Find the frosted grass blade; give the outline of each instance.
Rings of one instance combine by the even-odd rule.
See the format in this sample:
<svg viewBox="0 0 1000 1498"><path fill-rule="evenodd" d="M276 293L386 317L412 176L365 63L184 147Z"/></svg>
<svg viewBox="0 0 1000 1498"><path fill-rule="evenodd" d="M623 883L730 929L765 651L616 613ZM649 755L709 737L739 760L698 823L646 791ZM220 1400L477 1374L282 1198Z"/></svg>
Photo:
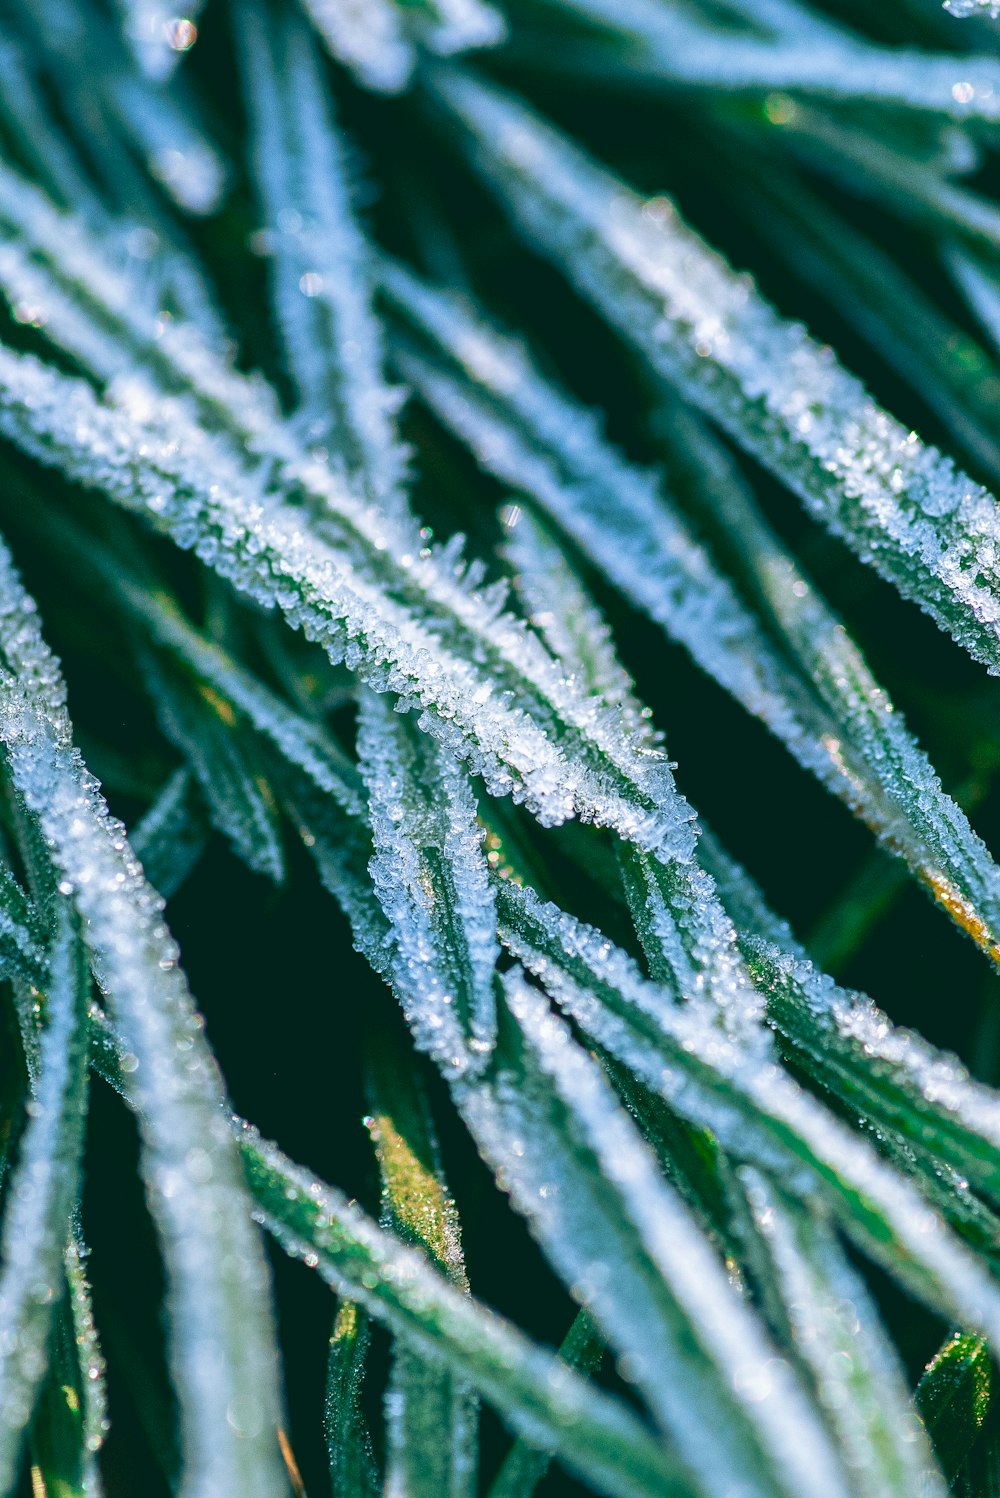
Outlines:
<svg viewBox="0 0 1000 1498"><path fill-rule="evenodd" d="M119 129L145 162L148 170L180 207L196 216L213 212L221 200L227 176L222 158L198 122L198 111L191 97L159 86L130 67L123 41L104 13L86 0L29 0L19 9L18 18L31 33L57 87L73 100L88 96L79 113L84 120L101 120L101 129ZM78 87L82 69L87 79L87 90Z"/></svg>
<svg viewBox="0 0 1000 1498"><path fill-rule="evenodd" d="M650 723L651 714L634 697L634 682L619 662L609 628L579 582L554 537L535 516L516 505L508 505L500 514L506 537L503 554L512 571L514 584L529 622L536 629L551 652L579 682L583 690L622 712L623 725L638 739L653 745L658 741Z"/></svg>
<svg viewBox="0 0 1000 1498"><path fill-rule="evenodd" d="M411 12L415 11L414 24L419 26L418 33L423 44L432 51L441 55L450 55L469 50L497 45L505 39L508 31L501 11L484 0L418 0Z"/></svg>
<svg viewBox="0 0 1000 1498"><path fill-rule="evenodd" d="M749 148L740 154L741 169L747 174L747 190L740 190L739 206L782 259L852 323L878 354L906 380L974 460L995 475L1000 471L1000 450L992 434L993 415L1000 384L1000 372L994 359L939 308L910 275L872 239L856 231L844 215L831 210L796 177L782 175L773 160L752 162ZM957 247L950 266L974 262Z"/></svg>
<svg viewBox="0 0 1000 1498"><path fill-rule="evenodd" d="M373 1111L365 1120L377 1154L383 1187L383 1225L404 1241L423 1251L461 1293L469 1294L456 1208L444 1180L432 1120L409 1054L400 1046L380 1038L367 1071ZM478 1407L470 1386L402 1344L396 1345L385 1400L386 1446L385 1492L413 1498L469 1498L476 1486Z"/></svg>
<svg viewBox="0 0 1000 1498"><path fill-rule="evenodd" d="M879 47L807 10L789 15L778 36L770 39L708 25L679 9L658 6L651 0L631 0L624 6L616 0L554 0L562 8L633 42L627 61L633 77L675 87L711 89L716 92L760 93L780 89L852 103L874 103L884 107L928 112L956 119L998 120L1000 109L996 96L1000 83L1000 65L994 58L930 53L907 47Z"/></svg>
<svg viewBox="0 0 1000 1498"><path fill-rule="evenodd" d="M844 989L813 964L786 924L773 914L753 880L704 829L698 847L740 932L740 947L751 972L766 997L768 1021L775 1028L783 1053L823 1088L929 1159L949 1164L954 1171L994 1197L1000 1193L996 1164L1000 1133L1000 1105L994 1091L974 1081L957 1058L933 1047L917 1034L897 1026L864 994Z"/></svg>
<svg viewBox="0 0 1000 1498"><path fill-rule="evenodd" d="M528 703L515 709L489 676L442 645L431 628L354 571L347 562L301 528L301 516L275 498L265 506L223 483L208 481L214 449L193 427L186 431L184 449L96 401L90 389L24 356L0 351L0 429L43 462L57 466L131 509L140 511L262 605L274 607L377 689L397 691L408 708L420 706L420 724L483 776L491 793L516 795L544 822L555 823L573 815L603 823L662 857L686 856L692 844L688 810L676 794L666 758L635 746L608 710L572 691L539 642L515 621L493 619L495 649L506 652L526 691ZM482 597L456 589L453 603L485 631L489 603Z"/></svg>
<svg viewBox="0 0 1000 1498"><path fill-rule="evenodd" d="M453 1287L418 1250L402 1245L334 1190L293 1165L246 1124L240 1132L247 1176L263 1221L290 1253L318 1257L318 1270L339 1292L355 1298L377 1319L429 1359L439 1358L497 1408L505 1422L542 1444L551 1443L562 1461L607 1498L691 1498L693 1490L661 1443L618 1400L589 1388L584 1380L529 1341L505 1321Z"/></svg>
<svg viewBox="0 0 1000 1498"><path fill-rule="evenodd" d="M190 771L182 767L170 777L131 835L133 850L142 865L146 879L168 899L181 887L200 859L208 840L208 830L203 807Z"/></svg>
<svg viewBox="0 0 1000 1498"><path fill-rule="evenodd" d="M255 175L267 228L272 298L288 364L298 395L297 418L309 446L320 446L375 503L401 515L407 510L404 487L406 457L393 428L392 416L399 398L383 379L380 329L371 308L370 253L354 220L347 162L332 113L330 97L307 29L292 16L265 6L243 5L239 11L244 84L250 110Z"/></svg>
<svg viewBox="0 0 1000 1498"><path fill-rule="evenodd" d="M674 406L665 413L665 433L683 477L703 513L710 515L733 548L738 543L739 567L769 625L828 711L833 752L839 753L845 740L854 749L853 761L877 787L883 801L858 791L864 817L881 828L886 844L902 856L925 889L995 962L1000 960L1000 871L956 802L943 791L937 773L844 626L770 526L729 454L694 415Z"/></svg>
<svg viewBox="0 0 1000 1498"><path fill-rule="evenodd" d="M423 1046L447 1074L481 1070L495 1040L494 971L499 952L494 901L481 851L483 831L476 821L476 804L462 768L434 742L418 735L378 697L364 692L359 701L359 759L368 791L374 853L369 867L375 894L383 909L391 931L392 965L405 1014Z"/></svg>
<svg viewBox="0 0 1000 1498"><path fill-rule="evenodd" d="M434 95L463 126L470 155L529 241L564 267L576 287L646 356L655 370L727 430L736 441L792 488L815 516L994 671L1000 671L1000 609L991 559L1000 527L995 499L872 402L861 385L797 325L782 320L754 289L682 223L672 203L661 197L644 202L511 96L461 74L436 72Z"/></svg>
<svg viewBox="0 0 1000 1498"><path fill-rule="evenodd" d="M126 41L143 72L156 83L168 79L182 54L190 49L197 37L197 20L202 8L200 0L186 0L184 17L177 15L175 6L160 0L118 0L122 28Z"/></svg>
<svg viewBox="0 0 1000 1498"><path fill-rule="evenodd" d="M991 1403L993 1374L988 1346L981 1337L958 1331L949 1337L926 1366L914 1395L916 1405L933 1442L940 1462L949 1479L954 1477L975 1441L984 1422Z"/></svg>
<svg viewBox="0 0 1000 1498"><path fill-rule="evenodd" d="M744 1166L739 1172L758 1242L747 1246L747 1262L772 1284L786 1323L787 1337L810 1376L814 1393L841 1450L855 1498L885 1498L891 1494L942 1498L948 1490L916 1412L896 1353L880 1323L879 1314L860 1277L850 1265L830 1226L799 1205L790 1203L761 1173Z"/></svg>
<svg viewBox="0 0 1000 1498"><path fill-rule="evenodd" d="M896 138L871 135L821 109L783 95L771 98L765 120L770 141L793 153L855 195L891 208L905 219L951 237L957 232L981 246L996 248L1000 241L1000 213L992 199L948 178L945 162L925 159L908 151ZM743 138L747 125L733 109L722 106L717 117Z"/></svg>
<svg viewBox="0 0 1000 1498"><path fill-rule="evenodd" d="M729 1433L713 1458L714 1486L725 1486L738 1471L754 1492L808 1492L815 1476L825 1492L841 1491L837 1464L794 1387L774 1387L774 1402L762 1410L734 1398L723 1369L766 1361L768 1355L751 1318L744 1317L714 1254L665 1182L593 1064L576 1051L541 997L512 975L507 981L509 1007L530 1033L530 1050L545 1049L548 1032L559 1032L553 1046L533 1060L506 1031L487 1074L468 1053L451 1008L461 1013L462 980L447 975L457 943L482 952L480 985L492 992L496 948L487 935L496 926L492 893L469 914L470 871L461 879L424 860L442 841L433 813L442 804L451 823L450 836L489 890L472 801L451 783L456 771L439 756L428 764L414 758L426 742L407 741L407 726L370 695L361 701L358 753L369 789L374 842L373 881L397 950L389 972L419 1046L431 1053L451 1083L457 1104L481 1152L504 1182L561 1277L581 1296L633 1376L693 1473L707 1479L690 1441L703 1445L694 1411L715 1410L714 1426ZM809 1460L800 1464L778 1406L794 1408L800 1443L806 1431ZM619 1265L614 1278L601 1266ZM677 1371L664 1381L663 1368Z"/></svg>
<svg viewBox="0 0 1000 1498"><path fill-rule="evenodd" d="M0 648L7 672L0 691L0 733L14 790L47 841L62 889L75 900L101 986L108 995L134 1066L133 1087L143 1116L144 1176L167 1262L173 1335L171 1353L185 1439L184 1498L269 1498L285 1489L275 1436L279 1406L276 1365L267 1309L268 1283L260 1246L246 1217L246 1201L223 1111L222 1088L162 917L162 900L147 886L120 824L114 821L74 749L59 669L40 636L34 602L24 593L5 548L0 554Z"/></svg>
<svg viewBox="0 0 1000 1498"><path fill-rule="evenodd" d="M361 1397L370 1332L367 1314L353 1301L344 1299L338 1307L330 1339L324 1417L331 1483L334 1498L376 1498L380 1488L370 1434L361 1406Z"/></svg>
<svg viewBox="0 0 1000 1498"><path fill-rule="evenodd" d="M104 1386L104 1361L94 1332L89 1293L82 1265L83 1254L75 1235L63 1256L69 1288L57 1306L50 1342L50 1367L30 1427L32 1480L40 1487L40 1498L103 1498L104 1491L96 1457L109 1427Z"/></svg>
<svg viewBox="0 0 1000 1498"><path fill-rule="evenodd" d="M29 1120L16 1159L0 1236L0 1489L7 1493L15 1486L19 1450L49 1363L49 1342L55 1308L62 1290L65 1248L71 1233L73 1213L79 1191L87 1092L86 1010L89 997L89 981L71 914L63 903L54 914L54 934L47 962L46 1004L47 1018L38 1046Z"/></svg>

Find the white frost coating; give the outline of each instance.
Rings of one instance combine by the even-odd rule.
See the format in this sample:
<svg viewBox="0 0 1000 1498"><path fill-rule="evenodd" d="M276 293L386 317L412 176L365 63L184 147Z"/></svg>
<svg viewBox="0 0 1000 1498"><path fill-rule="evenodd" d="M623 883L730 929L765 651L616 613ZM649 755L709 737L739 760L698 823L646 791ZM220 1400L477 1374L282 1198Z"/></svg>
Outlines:
<svg viewBox="0 0 1000 1498"><path fill-rule="evenodd" d="M712 879L692 861L665 867L640 852L623 853L629 906L654 979L669 986L680 1001L713 1005L723 1026L766 1044L765 1032L758 1025L763 1012L762 1000L750 981L736 947L734 925L717 898ZM578 673L587 691L621 710L624 720L638 740L648 736L648 717L633 693L633 683L619 663L608 627L562 553L537 521L512 506L506 512L508 559L521 571L515 583L530 608L539 610L534 621L559 661Z"/></svg>
<svg viewBox="0 0 1000 1498"><path fill-rule="evenodd" d="M748 1247L751 1266L756 1263L779 1296L791 1341L812 1378L816 1398L831 1428L850 1475L852 1498L942 1498L949 1491L917 1413L896 1350L882 1327L879 1312L860 1277L851 1266L829 1224L799 1205L788 1202L762 1174L748 1166L739 1170L757 1237Z"/></svg>
<svg viewBox="0 0 1000 1498"><path fill-rule="evenodd" d="M589 1310L625 1359L630 1375L708 1493L729 1492L737 1479L750 1493L845 1494L848 1486L825 1432L790 1369L768 1341L759 1322L736 1295L714 1250L657 1168L654 1157L611 1090L598 1064L575 1041L566 1025L514 969L505 981L507 1002L522 1031L529 1059L526 1076L499 1074L493 1102L470 1095L466 1107L489 1141L488 1152L560 1268L581 1275L579 1289ZM592 1170L607 1213L619 1214L634 1236L632 1253L612 1262L599 1254L587 1265L585 1256L611 1244L586 1230L586 1196L579 1196L581 1171ZM563 1127L575 1159L572 1170L550 1137L547 1153L534 1143L545 1134L536 1117L548 1087L567 1113ZM650 1268L661 1281L659 1298L650 1286ZM534 1068L546 1080L537 1101ZM618 1263L633 1270L627 1280L615 1270ZM714 1432L709 1447L704 1440L706 1427Z"/></svg>
<svg viewBox="0 0 1000 1498"><path fill-rule="evenodd" d="M405 514L406 453L400 445L391 419L400 397L383 379L380 328L371 308L370 254L353 216L348 167L310 33L296 18L253 3L240 7L237 33L242 47L244 86L250 108L255 175L265 220L272 296L298 398L297 421L309 446L321 446L378 505Z"/></svg>
<svg viewBox="0 0 1000 1498"><path fill-rule="evenodd" d="M143 1116L144 1172L152 1210L163 1240L174 1336L171 1351L184 1435L183 1498L272 1498L286 1489L274 1434L280 1415L276 1360L267 1311L268 1279L260 1245L249 1221L247 1199L223 1107L222 1087L162 916L162 900L146 883L124 835L74 749L60 670L40 635L34 603L24 592L5 549L0 554L0 649L9 671L0 696L0 733L16 792L37 821L65 891L77 905L102 986L109 996L126 1046L137 1062L131 1083Z"/></svg>
<svg viewBox="0 0 1000 1498"><path fill-rule="evenodd" d="M659 197L645 203L511 97L464 76L435 76L436 95L466 124L471 153L526 235L567 270L575 284L627 338L635 342L657 370L799 494L811 512L996 673L1000 671L1000 516L995 498L874 404L861 385L798 325L783 321L758 294L749 278L738 275L681 222L671 202Z"/></svg>
<svg viewBox="0 0 1000 1498"><path fill-rule="evenodd" d="M372 693L362 691L359 704L358 753L368 791L374 854L369 866L375 893L388 921L393 952L390 964L391 977L417 1041L450 1077L481 1070L495 1039L494 971L499 954L495 903L482 850L483 832L467 775L451 756L431 740L415 740L408 724Z"/></svg>
<svg viewBox="0 0 1000 1498"><path fill-rule="evenodd" d="M670 83L737 91L788 89L841 100L871 100L887 106L931 112L958 119L1000 119L1000 63L985 56L961 57L900 47L881 47L814 14L791 7L755 6L761 21L778 22L772 39L715 27L680 9L639 0L555 0L563 8L597 22L638 44L627 58L633 76L644 74ZM972 0L989 5L995 0Z"/></svg>
<svg viewBox="0 0 1000 1498"><path fill-rule="evenodd" d="M728 535L739 540L744 565L771 623L789 650L803 680L808 682L828 713L825 742L854 784L857 810L891 851L903 857L918 879L994 959L1000 954L1000 871L958 804L944 792L936 771L842 623L768 524L733 460L697 418L678 409L668 415L667 432L678 460L686 466L700 507L715 515Z"/></svg>
<svg viewBox="0 0 1000 1498"><path fill-rule="evenodd" d="M64 1252L71 1233L73 1213L79 1189L86 1097L86 985L80 970L76 935L65 905L56 916L56 932L49 958L46 992L48 1020L41 1038L28 1107L28 1121L7 1195L0 1252L0 1489L9 1493L15 1484L23 1434L48 1365L48 1348L53 1312L62 1290Z"/></svg>
<svg viewBox="0 0 1000 1498"><path fill-rule="evenodd" d="M301 514L276 499L263 505L224 483L210 482L215 447L176 411L177 439L164 438L98 402L87 386L6 349L0 353L0 428L33 455L141 513L259 602L280 609L288 620L379 690L397 691L408 708L421 708L421 724L484 776L492 794L515 794L546 824L575 816L600 823L664 858L689 856L694 842L689 810L677 795L666 759L636 747L604 705L573 692L534 636L521 624L490 611L488 598L447 582L443 551L429 579L487 637L528 686L523 706L476 665L449 652L433 622L398 604L357 572L341 555L301 529Z"/></svg>
<svg viewBox="0 0 1000 1498"><path fill-rule="evenodd" d="M185 321L164 318L152 295L154 288L141 276L141 261L131 260L79 217L62 212L42 193L7 166L0 163L0 223L4 242L0 270L0 283L13 307L24 306L52 341L74 355L99 380L185 392L213 424L234 436L239 444L275 457L288 454L276 397L260 377L240 374L228 360L228 349L214 349L199 328Z"/></svg>
<svg viewBox="0 0 1000 1498"><path fill-rule="evenodd" d="M382 92L397 93L407 85L415 62L415 53L404 32L401 13L392 0L302 0L303 6L332 56L349 68L363 85Z"/></svg>

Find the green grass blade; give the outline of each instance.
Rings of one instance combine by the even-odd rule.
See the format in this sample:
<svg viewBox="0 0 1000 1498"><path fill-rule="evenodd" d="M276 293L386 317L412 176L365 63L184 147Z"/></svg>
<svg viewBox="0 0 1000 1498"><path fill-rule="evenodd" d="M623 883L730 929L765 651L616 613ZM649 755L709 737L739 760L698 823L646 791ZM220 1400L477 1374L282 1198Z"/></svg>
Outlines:
<svg viewBox="0 0 1000 1498"><path fill-rule="evenodd" d="M602 438L587 414L542 379L522 348L464 312L461 305L424 286L399 266L385 265L382 282L395 307L463 373L461 383L410 350L398 355L401 367L433 409L497 476L516 485L555 519L610 580L690 650L695 660L785 742L790 751L873 828L896 854L902 853L924 886L985 951L1000 950L1000 875L961 811L939 788L935 773L845 630L767 526L735 465L697 422L678 413L669 427L679 481L687 482L744 558L758 609L753 612L671 505L651 474L626 464ZM619 532L615 548L605 545L609 516Z"/></svg>
<svg viewBox="0 0 1000 1498"><path fill-rule="evenodd" d="M831 1228L800 1205L791 1203L759 1172L745 1166L739 1172L762 1253L756 1256L765 1277L772 1281L785 1318L788 1339L808 1373L819 1404L835 1436L851 1478L851 1492L859 1498L905 1497L916 1493L943 1498L948 1486L936 1468L929 1442L913 1406L901 1366L862 1280L850 1265ZM747 1256L752 1268L756 1255Z"/></svg>
<svg viewBox="0 0 1000 1498"><path fill-rule="evenodd" d="M628 59L632 74L640 79L656 79L670 86L756 94L781 89L854 103L929 112L953 118L999 119L1000 111L995 95L1000 89L1000 66L993 58L937 55L903 47L879 47L807 10L787 19L778 36L770 39L704 24L684 11L664 8L648 0L555 0L560 7L634 43ZM971 83L971 97L965 100L964 82Z"/></svg>
<svg viewBox="0 0 1000 1498"><path fill-rule="evenodd" d="M181 887L202 856L208 840L208 831L203 808L190 771L182 767L171 776L134 830L132 837L133 850L142 865L147 881L168 899Z"/></svg>
<svg viewBox="0 0 1000 1498"><path fill-rule="evenodd" d="M957 1473L973 1445L986 1418L992 1395L993 1372L988 1346L982 1338L969 1333L955 1332L942 1346L927 1365L915 1392L915 1400L923 1421L933 1441L938 1458L949 1480Z"/></svg>
<svg viewBox="0 0 1000 1498"><path fill-rule="evenodd" d="M370 1332L367 1314L352 1300L344 1299L338 1307L330 1340L324 1418L331 1482L334 1498L376 1498L380 1488L370 1434L361 1406L361 1397Z"/></svg>
<svg viewBox="0 0 1000 1498"><path fill-rule="evenodd" d="M383 1188L383 1225L403 1241L423 1251L461 1293L468 1293L457 1211L444 1180L432 1120L410 1056L381 1036L368 1067L371 1112L365 1120L376 1151ZM385 1401L386 1429L386 1489L415 1498L469 1498L476 1488L478 1407L469 1386L404 1345L396 1345Z"/></svg>

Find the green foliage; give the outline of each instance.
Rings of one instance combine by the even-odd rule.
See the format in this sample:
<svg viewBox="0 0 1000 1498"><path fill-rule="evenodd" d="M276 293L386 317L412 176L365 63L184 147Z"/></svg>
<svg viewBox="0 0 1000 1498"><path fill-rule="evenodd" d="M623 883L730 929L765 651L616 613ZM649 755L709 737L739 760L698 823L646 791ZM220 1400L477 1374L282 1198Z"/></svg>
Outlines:
<svg viewBox="0 0 1000 1498"><path fill-rule="evenodd" d="M876 15L848 0L442 0L215 0L177 15L157 0L26 0L0 39L0 526L0 795L0 1498L89 1498L137 1492L195 1498L515 1498L591 1491L613 1498L993 1498L1000 1462L992 1349L1000 1345L1000 872L995 861L1000 669L1000 209L996 189L1000 46L993 0L895 0Z"/></svg>

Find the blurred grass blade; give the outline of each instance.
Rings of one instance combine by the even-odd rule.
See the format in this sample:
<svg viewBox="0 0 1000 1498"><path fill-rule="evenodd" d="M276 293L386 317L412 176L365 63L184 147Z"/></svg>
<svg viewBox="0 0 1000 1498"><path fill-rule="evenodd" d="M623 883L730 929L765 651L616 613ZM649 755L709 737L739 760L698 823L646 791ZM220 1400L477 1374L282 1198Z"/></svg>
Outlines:
<svg viewBox="0 0 1000 1498"><path fill-rule="evenodd" d="M321 446L376 503L400 514L407 510L404 489L406 458L393 429L392 415L398 400L382 378L381 331L370 306L371 255L353 217L347 162L332 114L328 91L307 29L291 13L253 2L239 6L237 32L242 48L244 84L251 116L255 173L267 227L271 292L286 358L297 392L297 417L309 447Z"/></svg>
<svg viewBox="0 0 1000 1498"><path fill-rule="evenodd" d="M332 56L350 68L362 85L382 92L397 93L406 86L415 62L414 49L404 30L402 13L392 0L303 0L304 8Z"/></svg>
<svg viewBox="0 0 1000 1498"><path fill-rule="evenodd" d="M173 773L132 833L132 846L149 883L168 899L182 886L202 856L208 840L208 829L203 807L190 770L182 768Z"/></svg>
<svg viewBox="0 0 1000 1498"><path fill-rule="evenodd" d="M903 47L880 47L808 10L788 13L776 38L703 24L684 9L661 7L651 0L554 0L565 11L602 26L633 44L628 59L633 77L658 79L669 85L751 93L785 89L849 102L938 113L949 118L1000 119L1000 66L994 58L937 55ZM971 95L966 101L961 84L970 83Z"/></svg>
<svg viewBox="0 0 1000 1498"><path fill-rule="evenodd" d="M412 1062L401 1046L380 1035L369 1062L368 1081L372 1111L365 1120L376 1151L383 1188L383 1225L403 1241L423 1251L461 1293L470 1293L462 1253L458 1215L444 1179L430 1113ZM413 1498L469 1498L476 1488L478 1406L468 1385L402 1343L394 1347L392 1367L385 1398L386 1430L386 1492Z"/></svg>
<svg viewBox="0 0 1000 1498"><path fill-rule="evenodd" d="M370 1332L367 1313L354 1301L345 1298L338 1307L329 1344L324 1421L333 1498L374 1498L381 1491L370 1435L361 1405L361 1397Z"/></svg>
<svg viewBox="0 0 1000 1498"><path fill-rule="evenodd" d="M46 965L46 1022L40 1038L28 1120L15 1163L0 1235L0 1491L10 1492L15 1484L20 1447L49 1363L51 1328L63 1286L64 1258L80 1183L88 1077L86 1019L91 984L70 910L62 901L54 914L54 933Z"/></svg>
<svg viewBox="0 0 1000 1498"><path fill-rule="evenodd" d="M489 1498L532 1498L538 1484L548 1471L551 1461L551 1452L539 1447L523 1437L519 1437L513 1444L489 1490ZM559 1349L559 1359L568 1366L586 1376L597 1371L607 1346L585 1311L579 1311Z"/></svg>
<svg viewBox="0 0 1000 1498"><path fill-rule="evenodd" d="M530 244L556 260L579 290L647 357L652 367L796 492L808 510L994 671L1000 671L1000 649L994 556L1000 525L994 498L869 400L861 385L797 325L785 321L684 223L664 197L644 202L513 97L468 75L439 70L433 79L434 97L462 126L470 158L501 199Z"/></svg>
<svg viewBox="0 0 1000 1498"><path fill-rule="evenodd" d="M104 1382L104 1362L96 1337L79 1241L74 1234L65 1253L67 1287L57 1308L50 1346L50 1368L31 1426L32 1483L39 1491L38 1498L104 1498L97 1457L108 1428Z"/></svg>

